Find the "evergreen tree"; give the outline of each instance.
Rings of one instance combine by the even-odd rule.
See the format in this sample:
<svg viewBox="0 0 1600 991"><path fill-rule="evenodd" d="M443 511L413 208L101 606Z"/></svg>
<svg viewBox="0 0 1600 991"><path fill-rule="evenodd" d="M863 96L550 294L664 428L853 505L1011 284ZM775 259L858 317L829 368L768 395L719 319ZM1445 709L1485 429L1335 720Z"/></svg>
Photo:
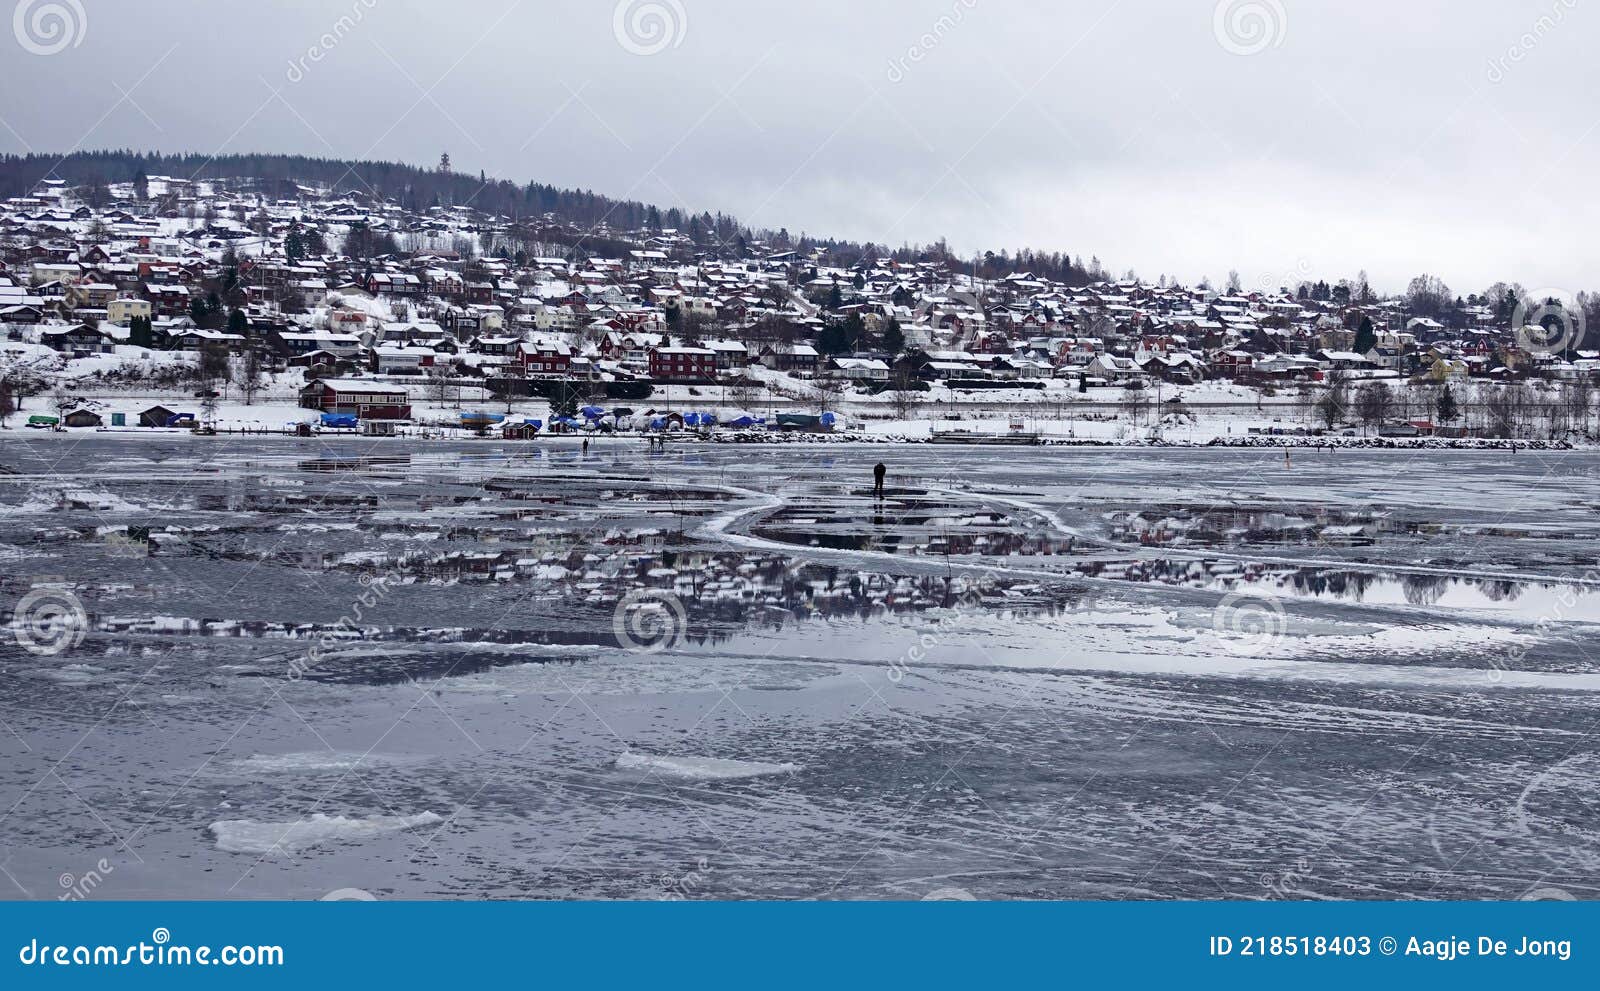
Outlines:
<svg viewBox="0 0 1600 991"><path fill-rule="evenodd" d="M1437 416L1440 422L1447 424L1459 418L1458 406L1451 389L1447 383L1439 395L1437 403Z"/></svg>
<svg viewBox="0 0 1600 991"><path fill-rule="evenodd" d="M905 337L898 321L891 317L886 322L882 335L882 349L892 356L899 355L905 348Z"/></svg>
<svg viewBox="0 0 1600 991"><path fill-rule="evenodd" d="M843 324L837 323L830 323L824 327L818 335L816 345L817 349L821 354L830 356L847 353L852 350L851 341Z"/></svg>
<svg viewBox="0 0 1600 991"><path fill-rule="evenodd" d="M1354 339L1353 349L1357 354L1365 355L1377 345L1377 338L1374 326L1369 316L1363 316L1361 323Z"/></svg>
<svg viewBox="0 0 1600 991"><path fill-rule="evenodd" d="M578 404L578 395L576 390L569 382L562 380L556 384L550 403L550 412L552 419L560 417L571 418L577 416Z"/></svg>
<svg viewBox="0 0 1600 991"><path fill-rule="evenodd" d="M843 331L848 351L856 351L867 333L863 319L858 312L852 312L846 318L843 324Z"/></svg>

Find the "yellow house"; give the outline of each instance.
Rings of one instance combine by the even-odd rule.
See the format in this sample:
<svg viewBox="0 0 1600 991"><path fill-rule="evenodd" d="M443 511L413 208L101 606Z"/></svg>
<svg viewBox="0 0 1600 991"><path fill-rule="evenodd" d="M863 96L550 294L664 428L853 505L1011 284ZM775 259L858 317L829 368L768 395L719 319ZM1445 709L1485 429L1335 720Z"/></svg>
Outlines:
<svg viewBox="0 0 1600 991"><path fill-rule="evenodd" d="M1469 366L1464 360L1453 358L1439 357L1416 377L1419 381L1439 383L1455 381L1464 381L1468 378Z"/></svg>
<svg viewBox="0 0 1600 991"><path fill-rule="evenodd" d="M152 314L151 303L147 300L131 297L120 297L107 302L107 321L115 325L127 326L137 317L149 318Z"/></svg>

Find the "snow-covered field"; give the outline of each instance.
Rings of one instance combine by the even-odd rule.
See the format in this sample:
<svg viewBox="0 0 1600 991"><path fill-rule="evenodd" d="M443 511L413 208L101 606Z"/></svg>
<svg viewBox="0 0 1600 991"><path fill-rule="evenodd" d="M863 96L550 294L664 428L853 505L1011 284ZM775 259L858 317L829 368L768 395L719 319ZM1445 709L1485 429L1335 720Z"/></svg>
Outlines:
<svg viewBox="0 0 1600 991"><path fill-rule="evenodd" d="M352 888L380 898L917 898L953 890L994 898L1514 898L1543 887L1596 898L1600 832L1591 729L1600 710L1600 673L1588 650L1599 622L1600 455L1530 451L1300 451L1152 449L873 447L745 448L685 441L655 453L636 443L566 444L12 432L0 436L0 588L6 608L66 617L0 643L0 881L15 897L56 898L94 872L93 898L315 898ZM871 498L871 465L888 466L887 497Z"/></svg>

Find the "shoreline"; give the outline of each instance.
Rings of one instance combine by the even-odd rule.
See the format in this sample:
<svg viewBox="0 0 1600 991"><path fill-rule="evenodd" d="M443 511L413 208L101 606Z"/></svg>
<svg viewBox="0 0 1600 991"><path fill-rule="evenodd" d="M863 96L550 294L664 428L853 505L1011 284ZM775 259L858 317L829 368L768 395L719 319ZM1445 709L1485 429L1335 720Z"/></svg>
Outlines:
<svg viewBox="0 0 1600 991"><path fill-rule="evenodd" d="M554 444L578 446L587 441L600 445L635 444L646 446L655 439L664 439L669 447L687 444L772 446L796 444L930 446L955 450L963 448L1015 448L1023 451L1044 448L1239 450L1385 451L1392 450L1580 452L1600 449L1600 443L1490 438L1386 437L1221 436L1203 440L1172 440L1041 437L1033 444L1021 444L998 433L993 440L975 439L958 444L940 443L928 437L846 431L834 433L755 431L640 433L543 433L527 439L509 439L492 432L482 436L447 428L418 427L423 433L392 436L365 435L352 431L317 431L306 437L282 430L220 430L210 435L180 428L75 428L44 430L13 427L0 431L0 440L84 439L92 436L125 439L178 439L232 441L251 439L321 442L348 440L367 442L468 443L486 442L533 446Z"/></svg>

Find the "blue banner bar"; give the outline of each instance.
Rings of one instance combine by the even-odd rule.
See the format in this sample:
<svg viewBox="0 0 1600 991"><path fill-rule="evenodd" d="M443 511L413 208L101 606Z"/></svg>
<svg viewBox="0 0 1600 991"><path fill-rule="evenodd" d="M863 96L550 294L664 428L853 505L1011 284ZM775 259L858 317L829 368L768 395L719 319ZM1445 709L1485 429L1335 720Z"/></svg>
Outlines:
<svg viewBox="0 0 1600 991"><path fill-rule="evenodd" d="M80 986L414 986L481 977L515 981L517 987L655 987L663 984L747 988L889 987L1142 986L1164 981L1183 986L1333 988L1414 985L1420 981L1539 987L1595 980L1597 903L801 903L394 903L354 902L0 904L5 988Z"/></svg>

